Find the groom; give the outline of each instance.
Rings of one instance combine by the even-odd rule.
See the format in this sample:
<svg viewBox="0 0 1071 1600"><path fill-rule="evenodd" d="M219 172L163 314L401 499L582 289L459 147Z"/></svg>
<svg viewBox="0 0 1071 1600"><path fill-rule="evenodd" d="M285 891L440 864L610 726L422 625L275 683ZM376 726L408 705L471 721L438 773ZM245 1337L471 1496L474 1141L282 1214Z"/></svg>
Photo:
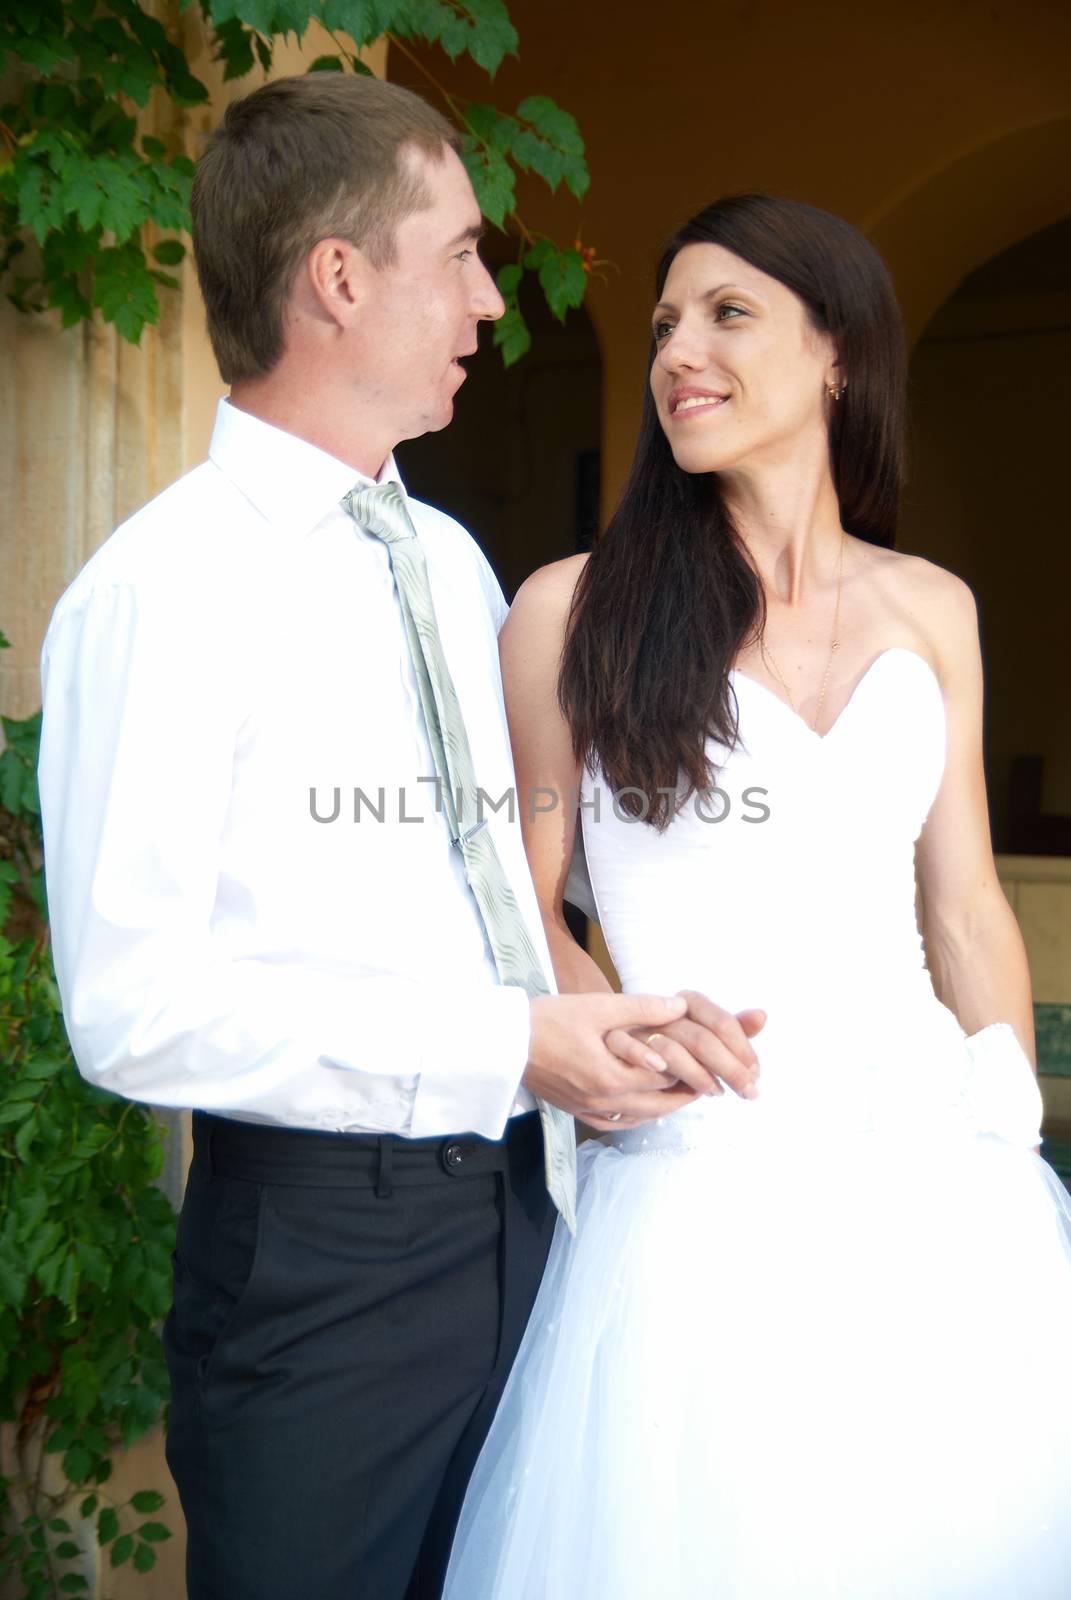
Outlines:
<svg viewBox="0 0 1071 1600"><path fill-rule="evenodd" d="M513 782L495 650L505 605L487 563L457 523L406 496L392 460L396 442L447 425L479 321L500 317L504 306L475 249L482 223L450 126L413 94L367 78L317 75L273 82L230 107L200 164L194 195L194 246L214 350L232 395L221 403L208 459L131 519L99 551L58 604L45 645L41 786L56 961L74 1053L85 1076L132 1099L194 1109L194 1155L179 1230L166 1349L174 1390L167 1452L187 1516L189 1600L434 1600L458 1508L538 1289L556 1211L573 1207L572 1112L601 1128L674 1110L694 1093L610 1053L607 1034L673 1028L685 1001L608 995L552 997L549 961L517 826L500 810L478 829L455 792L501 795Z"/></svg>

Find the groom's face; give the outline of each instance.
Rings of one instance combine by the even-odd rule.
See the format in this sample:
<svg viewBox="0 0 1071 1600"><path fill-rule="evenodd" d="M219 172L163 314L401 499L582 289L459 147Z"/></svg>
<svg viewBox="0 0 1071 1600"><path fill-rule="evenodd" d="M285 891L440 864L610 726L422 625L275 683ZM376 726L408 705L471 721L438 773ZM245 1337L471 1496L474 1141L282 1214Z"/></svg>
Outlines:
<svg viewBox="0 0 1071 1600"><path fill-rule="evenodd" d="M368 275L354 351L354 379L370 408L395 442L444 428L452 418L454 397L467 375L459 359L476 351L478 321L497 319L504 311L503 301L476 248L483 221L465 169L453 150L446 149L438 163L415 151L406 153L430 197L430 205L407 216L396 228L394 260Z"/></svg>

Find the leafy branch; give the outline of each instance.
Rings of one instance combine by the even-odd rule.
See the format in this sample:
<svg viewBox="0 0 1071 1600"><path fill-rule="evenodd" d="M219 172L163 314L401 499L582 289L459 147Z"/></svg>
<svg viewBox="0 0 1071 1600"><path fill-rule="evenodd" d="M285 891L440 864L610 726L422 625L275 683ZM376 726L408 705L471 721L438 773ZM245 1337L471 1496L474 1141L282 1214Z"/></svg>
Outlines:
<svg viewBox="0 0 1071 1600"><path fill-rule="evenodd" d="M13 1443L0 1484L0 1576L18 1574L24 1600L50 1600L89 1591L81 1571L87 1522L92 1543L109 1549L110 1564L148 1573L171 1530L151 1516L165 1504L159 1492L146 1488L118 1506L106 1490L116 1446L127 1446L162 1418L169 1387L157 1330L169 1304L175 1212L156 1182L163 1164L161 1129L144 1109L93 1088L78 1075L71 1054L48 948L36 773L41 714L24 720L2 719L7 748L0 755L0 1416ZM72 1527L70 1507L79 1496L80 1529Z"/></svg>
<svg viewBox="0 0 1071 1600"><path fill-rule="evenodd" d="M0 108L0 272L9 300L23 313L57 310L66 328L98 313L131 343L160 318L159 289L178 287L170 271L185 255L193 165L174 135L167 144L139 130L138 116L156 90L178 111L208 101L208 91L161 23L134 0L11 0L0 15L0 48L12 73L17 97ZM567 249L530 232L516 210L516 176L528 172L581 201L589 184L583 141L573 117L544 95L527 96L513 114L451 94L411 48L414 44L439 46L452 63L465 54L491 78L519 41L502 0L200 0L225 80L271 68L278 39L303 38L311 23L323 25L336 49L313 60L308 70L368 71L359 53L383 37L423 73L462 133L464 161L487 221L519 238L518 259L498 276L508 310L494 331L507 366L531 343L516 298L521 273L532 270L557 318L582 302L593 253L578 242Z"/></svg>

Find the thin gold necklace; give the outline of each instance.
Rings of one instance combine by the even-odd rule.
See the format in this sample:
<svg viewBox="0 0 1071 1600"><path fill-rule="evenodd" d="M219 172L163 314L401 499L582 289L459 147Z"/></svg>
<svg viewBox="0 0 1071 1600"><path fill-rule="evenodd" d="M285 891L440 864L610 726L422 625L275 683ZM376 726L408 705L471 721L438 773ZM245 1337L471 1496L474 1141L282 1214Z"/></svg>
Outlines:
<svg viewBox="0 0 1071 1600"><path fill-rule="evenodd" d="M839 647L839 624L843 571L843 559L846 537L843 529L839 548L836 599L830 648L813 721L810 725L812 730L816 732L825 696L834 656ZM789 687L763 637L759 642L762 656L783 688L793 714L800 715Z"/></svg>

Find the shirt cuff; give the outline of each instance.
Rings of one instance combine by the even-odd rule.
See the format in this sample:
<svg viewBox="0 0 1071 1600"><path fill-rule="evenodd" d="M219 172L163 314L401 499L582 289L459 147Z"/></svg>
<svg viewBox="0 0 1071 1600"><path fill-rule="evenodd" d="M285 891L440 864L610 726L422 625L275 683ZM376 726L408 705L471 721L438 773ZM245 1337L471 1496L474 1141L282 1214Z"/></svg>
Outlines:
<svg viewBox="0 0 1071 1600"><path fill-rule="evenodd" d="M528 1060L530 1037L530 998L523 988L503 985L488 992L487 1004L469 1008L450 1030L441 1054L432 1063L424 1062L419 1076L409 1131L412 1138L436 1137L451 1132L472 1132L494 1141L501 1138L513 1107Z"/></svg>

